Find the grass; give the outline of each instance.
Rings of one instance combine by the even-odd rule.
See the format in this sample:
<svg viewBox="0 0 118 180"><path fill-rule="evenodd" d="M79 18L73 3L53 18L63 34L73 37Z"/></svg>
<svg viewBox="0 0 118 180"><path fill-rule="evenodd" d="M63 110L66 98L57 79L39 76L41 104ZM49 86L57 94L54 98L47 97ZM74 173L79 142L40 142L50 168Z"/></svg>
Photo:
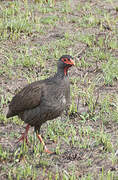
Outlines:
<svg viewBox="0 0 118 180"><path fill-rule="evenodd" d="M108 0L91 2L75 1L68 0L58 1L48 0L48 3L42 0L28 1L8 1L0 1L0 81L1 84L0 89L0 179L18 179L46 179L50 180L54 179L73 180L77 179L82 180L91 180L96 179L105 180L118 179L118 169L117 165L118 161L117 153L118 147L117 137L118 131L118 97L117 93L118 83L118 56L117 52L118 46L117 24L118 20L117 14L118 4L117 0ZM62 54L69 54L73 56L75 61L76 66L69 72L71 85L71 103L69 111L64 113L61 117L56 120L50 121L42 125L41 130L42 136L46 143L48 148L57 154L49 156L44 152L43 147L37 139L32 127L28 134L29 144L16 144L17 139L24 130L25 124L17 117L7 119L6 115L8 104L14 94L27 84L40 79L44 79L56 72L56 61Z"/></svg>

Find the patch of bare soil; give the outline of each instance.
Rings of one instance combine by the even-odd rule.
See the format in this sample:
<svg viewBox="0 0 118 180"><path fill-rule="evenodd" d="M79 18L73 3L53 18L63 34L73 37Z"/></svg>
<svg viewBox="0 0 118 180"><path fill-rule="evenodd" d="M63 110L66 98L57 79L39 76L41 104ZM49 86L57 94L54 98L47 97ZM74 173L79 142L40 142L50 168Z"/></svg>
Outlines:
<svg viewBox="0 0 118 180"><path fill-rule="evenodd" d="M59 173L60 180L63 176L63 173L70 175L74 172L75 176L79 178L92 174L96 180L99 178L99 174L102 174L104 168L104 173L111 172L115 172L117 180L118 176L118 163L113 161L110 149L108 152L105 148L104 142L96 144L96 138L93 133L93 138L91 138L89 146L84 148L83 147L71 145L71 135L70 138L69 144L62 140L61 141L60 148L61 154L52 154L51 156L45 157L44 153L41 154L41 160L43 159L48 161L48 165L42 165L41 161L36 162L35 166L39 171L43 172L43 168L46 167L46 172L50 172L55 173L55 168ZM68 32L71 34L77 33L77 31L83 32L83 34L96 34L96 41L101 32L100 33L100 28L94 27L87 28L76 26L75 25L74 21L71 20L76 17L78 18L82 16L83 12L74 11L68 15L70 22L63 24L59 24L51 30L47 28L47 33L45 36L34 33L26 38L25 39L23 35L17 42L12 42L9 40L0 43L0 47L2 47L2 54L0 57L1 64L5 63L4 53L9 47L9 51L19 52L19 46L29 44L31 48L36 48L38 43L38 48L48 42L52 42L58 40L63 39L66 32ZM68 130L72 123L72 125L76 130L77 141L83 142L83 138L89 139L89 134L83 134L79 138L79 127L83 128L90 127L94 133L98 131L103 131L109 135L114 151L114 155L117 160L118 142L117 143L118 135L118 123L111 120L110 118L103 127L102 119L98 119L95 121L89 116L84 123L81 115L84 111L84 113L89 113L88 105L83 105L81 99L78 105L78 112L70 115L70 120L68 124ZM14 167L22 164L22 160L15 164L14 163L14 152L21 146L16 144L17 135L22 133L24 125L18 125L11 121L5 124L1 119L0 124L0 144L4 150L9 152L9 158L5 160L0 159L0 180L9 178L3 171L3 167L5 168L10 167L10 163ZM6 98L6 95L13 96L16 92L27 84L27 79L23 75L24 71L28 75L28 68L19 68L19 72L14 66L12 77L9 79L4 73L0 75L0 86L2 87L1 96L0 100L2 101L2 96ZM70 74L71 77L83 79L83 81L76 80L77 86L83 89L87 87L86 79L92 82L93 78L102 74L100 61L98 64L92 62L92 66L84 69L77 68L73 68ZM118 83L116 79L112 86L105 86L103 83L103 79L102 77L95 88L95 98L99 94L101 98L109 94L118 94ZM48 60L50 61L46 61L44 69L39 66L32 68L32 80L40 79L41 76L49 74L52 71L55 66L56 62L51 59ZM75 53L75 60L77 64L86 53L89 47L86 43L75 41L75 45L73 46L73 50ZM112 17L116 17L117 13L114 9L108 2L95 1L91 0L90 3L92 9L96 8L110 12ZM46 142L48 148L52 149L56 149L57 145L55 142L47 138ZM28 155L31 155L29 164L34 162L32 149L33 145L29 146ZM48 122L44 124L41 130L42 136L45 136L46 128L48 128ZM1 113L6 114L8 105L4 103ZM99 109L96 108L94 113L97 114L100 109L99 105L101 100L102 99L98 98L97 104ZM111 30L105 26L104 34L110 34ZM73 0L73 10L78 4L78 0ZM40 174L38 178L44 179L48 178L46 174L44 178L41 174ZM33 136L33 128L29 132L30 136ZM86 58L86 62L91 62L91 58ZM62 120L63 124L67 116L63 116ZM115 57L118 57L117 51L114 52ZM83 4L87 2L84 0L79 1ZM50 70L50 72L46 72L46 68ZM114 5L118 6L117 0ZM78 102L75 96L75 102L78 103ZM71 83L72 87L74 85L72 81ZM106 114L107 117L107 111Z"/></svg>

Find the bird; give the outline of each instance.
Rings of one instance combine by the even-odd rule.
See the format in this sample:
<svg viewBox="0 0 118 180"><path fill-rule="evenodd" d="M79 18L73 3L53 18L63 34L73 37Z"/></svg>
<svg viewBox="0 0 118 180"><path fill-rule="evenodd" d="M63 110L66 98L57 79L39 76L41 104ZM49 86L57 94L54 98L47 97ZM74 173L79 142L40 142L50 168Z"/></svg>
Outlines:
<svg viewBox="0 0 118 180"><path fill-rule="evenodd" d="M50 153L52 152L46 147L46 146L42 138L40 133L40 129L42 124L49 120L52 120L60 116L66 108L70 103L70 85L68 71L69 68L75 65L75 63L71 55L64 55L59 58L59 59L57 63L57 71L54 75L49 77L46 79L32 82L32 83L27 85L16 94L12 99L9 104L8 111L6 117L9 118L15 116L17 116L23 121L27 124L25 130L25 131L21 136L17 142L24 141L28 144L28 137L27 139L29 128L33 126L37 137L43 145L44 149L45 152Z"/></svg>

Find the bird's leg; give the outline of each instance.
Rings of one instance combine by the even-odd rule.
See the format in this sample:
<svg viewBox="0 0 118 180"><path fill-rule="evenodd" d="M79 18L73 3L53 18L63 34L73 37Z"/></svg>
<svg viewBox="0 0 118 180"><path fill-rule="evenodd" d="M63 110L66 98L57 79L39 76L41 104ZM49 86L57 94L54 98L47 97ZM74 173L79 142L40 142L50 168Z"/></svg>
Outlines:
<svg viewBox="0 0 118 180"><path fill-rule="evenodd" d="M52 154L52 152L48 150L48 149L45 144L40 134L37 133L37 136L41 143L43 144L45 152L51 154Z"/></svg>
<svg viewBox="0 0 118 180"><path fill-rule="evenodd" d="M20 142L21 141L26 141L27 145L28 143L28 138L27 137L28 131L30 127L30 125L27 125L25 129L25 131L22 135L18 140L16 143Z"/></svg>

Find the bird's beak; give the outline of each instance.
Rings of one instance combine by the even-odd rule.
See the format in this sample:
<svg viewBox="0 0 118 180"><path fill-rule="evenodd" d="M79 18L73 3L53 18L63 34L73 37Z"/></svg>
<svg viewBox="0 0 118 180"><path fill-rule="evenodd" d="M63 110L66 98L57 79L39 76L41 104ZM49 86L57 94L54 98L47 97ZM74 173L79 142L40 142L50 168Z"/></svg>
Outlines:
<svg viewBox="0 0 118 180"><path fill-rule="evenodd" d="M75 62L71 59L70 58L71 65L75 66Z"/></svg>

